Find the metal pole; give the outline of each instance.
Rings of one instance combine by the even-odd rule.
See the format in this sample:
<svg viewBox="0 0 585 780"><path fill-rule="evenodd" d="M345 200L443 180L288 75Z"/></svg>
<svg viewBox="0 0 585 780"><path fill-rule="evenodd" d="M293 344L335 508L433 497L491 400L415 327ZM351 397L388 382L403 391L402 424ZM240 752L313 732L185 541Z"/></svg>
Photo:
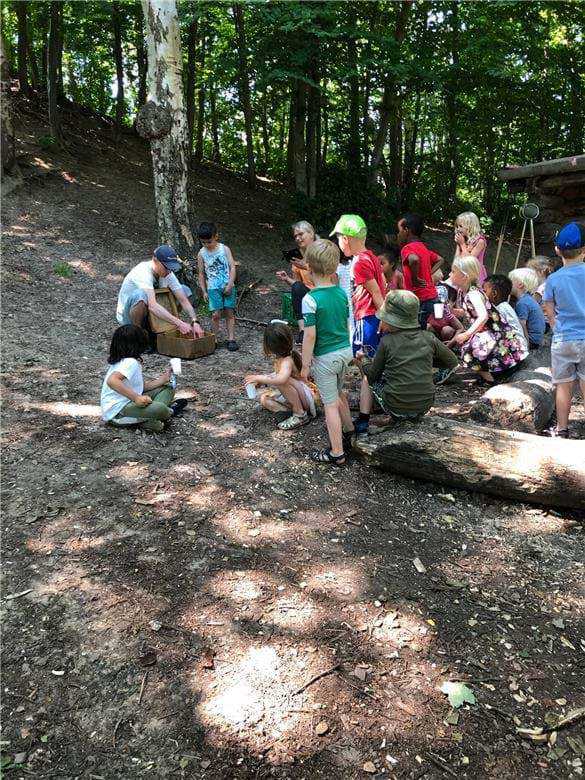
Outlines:
<svg viewBox="0 0 585 780"><path fill-rule="evenodd" d="M536 254L535 244L534 225L533 219L530 219L530 232L531 240L532 256L533 258Z"/></svg>
<svg viewBox="0 0 585 780"><path fill-rule="evenodd" d="M526 226L528 221L526 218L523 223L523 226L519 245L515 263L514 268L515 270L518 266L519 260L523 243L524 238L526 229Z"/></svg>

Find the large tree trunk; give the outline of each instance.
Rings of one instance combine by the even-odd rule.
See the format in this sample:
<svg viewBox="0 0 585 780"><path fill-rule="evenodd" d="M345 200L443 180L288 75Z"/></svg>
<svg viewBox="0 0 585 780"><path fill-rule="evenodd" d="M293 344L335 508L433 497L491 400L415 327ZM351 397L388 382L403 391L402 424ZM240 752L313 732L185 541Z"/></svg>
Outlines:
<svg viewBox="0 0 585 780"><path fill-rule="evenodd" d="M297 103L298 97L297 80L293 79L291 84L290 91L289 109L288 118L288 129L286 155L286 176L289 181L293 181L294 177L295 141L295 119L297 112Z"/></svg>
<svg viewBox="0 0 585 780"><path fill-rule="evenodd" d="M472 406L471 415L475 420L509 430L517 430L533 433L543 431L550 422L555 407L554 394L550 366L551 362L550 347L545 346L531 354L524 363L521 370L514 374L513 381L493 386Z"/></svg>
<svg viewBox="0 0 585 780"><path fill-rule="evenodd" d="M293 119L293 167L294 183L296 191L307 194L306 144L305 135L306 112L307 100L307 84L299 79L295 79L296 94L296 98L294 102L295 113Z"/></svg>
<svg viewBox="0 0 585 780"><path fill-rule="evenodd" d="M355 37L351 36L347 43L347 50L348 64L350 69L349 86L349 133L348 156L348 166L350 170L358 171L360 164L360 138L359 131L360 109L359 75L358 71L357 42Z"/></svg>
<svg viewBox="0 0 585 780"><path fill-rule="evenodd" d="M212 78L209 85L210 115L210 119L212 142L212 161L219 164L221 163L221 155L219 135L215 85Z"/></svg>
<svg viewBox="0 0 585 780"><path fill-rule="evenodd" d="M308 88L307 115L306 144L307 174L307 194L309 198L315 198L317 193L317 176L319 152L318 143L318 132L320 108L320 87L311 85ZM318 40L316 40L311 48L312 53L309 68L309 75L314 84L319 84L318 59Z"/></svg>
<svg viewBox="0 0 585 780"><path fill-rule="evenodd" d="M16 159L15 129L13 120L10 64L8 58L8 51L3 32L0 31L0 133L0 149L2 168L2 176L0 177L1 193L3 197L19 186L22 182L22 177Z"/></svg>
<svg viewBox="0 0 585 780"><path fill-rule="evenodd" d="M267 105L268 101L267 92L265 88L260 100L261 114L261 125L262 143L264 163L263 162L264 174L266 174L270 166L270 138L268 118L268 109Z"/></svg>
<svg viewBox="0 0 585 780"><path fill-rule="evenodd" d="M418 424L401 424L356 442L355 449L371 463L386 471L414 478L419 482L423 479L465 490L490 494L504 500L514 499L519 501L560 507L581 508L585 506L585 442L554 439L543 439L530 434L492 429L432 416L424 417Z"/></svg>
<svg viewBox="0 0 585 780"><path fill-rule="evenodd" d="M242 3L234 3L233 8L234 18L237 40L239 71L239 90L240 104L244 115L246 142L247 166L247 176L249 185L254 188L256 181L255 164L253 142L252 113L250 93L246 36Z"/></svg>
<svg viewBox="0 0 585 780"><path fill-rule="evenodd" d="M459 73L459 27L458 2L451 2L451 50L452 64L446 87L445 103L446 111L446 183L448 203L448 207L455 208L457 199L456 195L459 172L458 138L457 127L457 97Z"/></svg>
<svg viewBox="0 0 585 780"><path fill-rule="evenodd" d="M187 68L185 92L186 111L188 130L188 144L189 152L191 152L193 145L194 122L195 116L195 92L196 70L196 51L198 27L198 21L195 17L189 25L187 39Z"/></svg>
<svg viewBox="0 0 585 780"><path fill-rule="evenodd" d="M48 38L47 73L48 111L49 126L51 134L59 145L62 141L61 117L58 106L59 88L59 71L62 52L62 0L52 0L50 8L49 33Z"/></svg>
<svg viewBox="0 0 585 780"><path fill-rule="evenodd" d="M137 121L138 130L144 136L150 138L153 167L154 192L160 243L170 243L182 255L187 258L191 255L194 245L188 214L188 182L187 123L183 96L182 65L179 25L175 0L142 0L147 32L148 60L148 101L140 112Z"/></svg>
<svg viewBox="0 0 585 780"><path fill-rule="evenodd" d="M124 76L121 25L120 8L119 2L112 2L111 8L111 12L113 35L113 51L116 73L117 86L115 119L117 131L121 129L123 122L125 112L124 95Z"/></svg>
<svg viewBox="0 0 585 780"><path fill-rule="evenodd" d="M24 0L20 0L14 4L17 17L18 38L17 45L17 72L20 85L20 91L26 94L30 91L28 76L28 51L29 47L28 38L28 3Z"/></svg>
<svg viewBox="0 0 585 780"><path fill-rule="evenodd" d="M388 74L384 82L383 96L379 110L379 118L378 129L372 151L369 177L372 183L376 181L382 160L384 147L388 137L388 132L392 115L397 109L398 102L396 81L393 75ZM411 0L404 0L400 5L396 19L394 33L396 56L400 57L400 46L406 33L408 17L410 13L412 3Z"/></svg>

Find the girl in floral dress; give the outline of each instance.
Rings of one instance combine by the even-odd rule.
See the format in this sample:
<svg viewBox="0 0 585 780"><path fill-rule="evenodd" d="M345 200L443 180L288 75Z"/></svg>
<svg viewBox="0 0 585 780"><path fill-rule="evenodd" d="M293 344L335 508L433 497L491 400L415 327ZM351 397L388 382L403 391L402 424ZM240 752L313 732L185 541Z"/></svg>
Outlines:
<svg viewBox="0 0 585 780"><path fill-rule="evenodd" d="M506 320L490 302L484 292L477 287L481 268L474 256L463 256L455 259L452 266L451 281L464 295L463 308L471 322L468 328L454 337L448 345L460 345L463 365L477 372L486 383L494 384L494 375L511 372L526 358L528 352Z"/></svg>

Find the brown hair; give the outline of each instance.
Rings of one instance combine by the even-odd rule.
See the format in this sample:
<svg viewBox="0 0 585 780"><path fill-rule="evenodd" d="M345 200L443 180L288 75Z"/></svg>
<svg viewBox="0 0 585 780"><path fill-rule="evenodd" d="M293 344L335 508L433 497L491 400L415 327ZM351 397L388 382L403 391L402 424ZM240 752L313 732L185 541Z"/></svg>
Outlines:
<svg viewBox="0 0 585 780"><path fill-rule="evenodd" d="M302 359L298 352L293 349L293 332L289 326L281 323L271 323L266 328L264 332L263 343L263 350L266 357L277 357L282 358L287 357L291 357L298 371L302 370Z"/></svg>

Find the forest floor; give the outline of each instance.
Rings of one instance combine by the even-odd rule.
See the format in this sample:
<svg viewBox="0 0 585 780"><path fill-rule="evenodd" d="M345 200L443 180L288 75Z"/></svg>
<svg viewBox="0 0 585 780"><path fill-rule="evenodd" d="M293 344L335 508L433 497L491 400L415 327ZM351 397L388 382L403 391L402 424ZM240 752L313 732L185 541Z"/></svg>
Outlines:
<svg viewBox="0 0 585 780"><path fill-rule="evenodd" d="M242 374L264 366L259 328L239 326L240 352L223 351L184 366L179 390L193 401L165 436L113 430L101 424L98 405L119 284L130 266L151 256L156 234L148 156L137 140L125 136L115 145L108 132L79 117L67 124L74 153L44 151L37 145L38 121L26 114L19 129L27 182L3 203L3 418L3 601L2 761L10 777L61 778L327 778L398 777L580 778L585 749L581 722L534 740L517 729L545 726L585 703L583 519L568 511L551 511L464 492L376 472L355 459L342 471L309 463L307 450L326 441L322 417L299 432L284 433L242 393ZM274 276L282 248L289 246L290 213L284 191L267 183L252 194L238 177L207 166L194 172L196 217L216 219L247 280L262 280L243 300L241 315L263 320L279 314L279 288ZM478 390L463 382L438 388L435 413L464 417ZM476 701L452 710L441 684L465 680ZM449 236L431 230L429 243L449 256ZM167 359L148 355L145 374L162 369Z"/></svg>

